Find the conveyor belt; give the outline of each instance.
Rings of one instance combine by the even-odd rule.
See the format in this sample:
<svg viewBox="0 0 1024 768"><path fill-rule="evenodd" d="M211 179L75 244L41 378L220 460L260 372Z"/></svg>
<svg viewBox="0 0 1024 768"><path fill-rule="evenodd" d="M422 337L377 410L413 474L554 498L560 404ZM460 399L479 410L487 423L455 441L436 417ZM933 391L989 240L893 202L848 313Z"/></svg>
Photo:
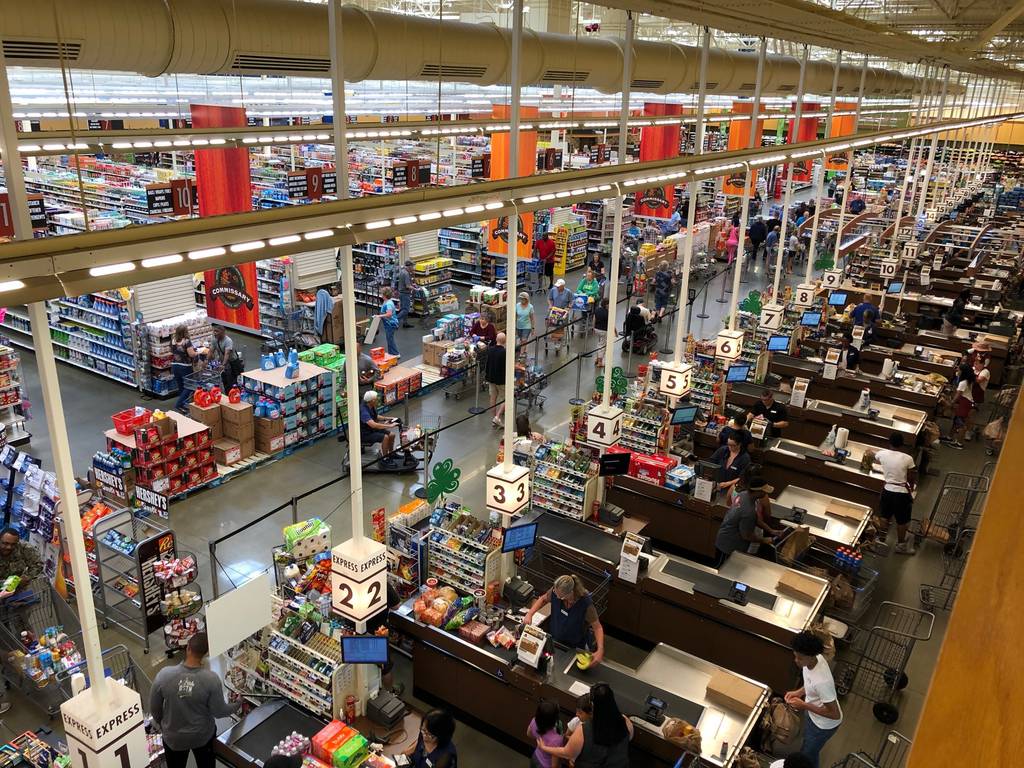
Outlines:
<svg viewBox="0 0 1024 768"><path fill-rule="evenodd" d="M848 416L869 421L881 425L893 426L894 421L889 418L877 415L872 418L869 413L864 411L846 407L832 403L813 400L813 409L818 410L831 415L844 416Z"/></svg>
<svg viewBox="0 0 1024 768"><path fill-rule="evenodd" d="M645 703L648 697L652 695L666 702L667 707L665 715L680 718L692 724L698 723L704 710L703 706L640 680L631 674L624 673L605 665L599 665L589 670L580 670L574 663L567 674L565 670L574 656L572 651L557 649L553 659L552 682L561 689L568 690L572 683L577 681L589 686L602 682L608 683L614 692L617 703L621 711L628 716L642 716L646 708Z"/></svg>
<svg viewBox="0 0 1024 768"><path fill-rule="evenodd" d="M543 513L537 518L538 528L538 536L577 550L605 561L614 566L618 564L621 552L621 541L616 537L588 524L549 513Z"/></svg>
<svg viewBox="0 0 1024 768"><path fill-rule="evenodd" d="M693 584L695 591L719 599L729 599L733 581L674 559L670 559L661 570L668 575ZM773 611L778 596L748 586L747 595L748 603L757 605Z"/></svg>
<svg viewBox="0 0 1024 768"><path fill-rule="evenodd" d="M807 458L823 462L827 462L838 465L845 464L832 457L826 456L822 453L820 448L782 439L775 447Z"/></svg>
<svg viewBox="0 0 1024 768"><path fill-rule="evenodd" d="M780 520L793 521L794 516L794 512L793 508L771 501L771 513L773 517ZM824 530L827 526L828 518L810 514L809 512L804 514L801 524L805 524L817 528Z"/></svg>

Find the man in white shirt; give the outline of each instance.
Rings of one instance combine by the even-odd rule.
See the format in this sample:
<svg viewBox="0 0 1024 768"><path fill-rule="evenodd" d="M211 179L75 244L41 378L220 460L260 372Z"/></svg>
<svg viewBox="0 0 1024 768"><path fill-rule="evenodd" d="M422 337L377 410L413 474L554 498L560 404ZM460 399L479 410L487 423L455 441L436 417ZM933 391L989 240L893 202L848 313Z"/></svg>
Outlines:
<svg viewBox="0 0 1024 768"><path fill-rule="evenodd" d="M907 537L908 526L911 520L913 499L912 493L916 484L917 477L913 458L902 450L904 443L902 434L894 431L889 436L890 449L882 449L875 454L875 463L883 475L885 483L880 497L879 508L879 515L885 522L883 540L887 537L890 521L895 518L897 526L897 536L898 542L895 549L897 553L911 555L915 552L913 544Z"/></svg>
<svg viewBox="0 0 1024 768"><path fill-rule="evenodd" d="M831 670L823 655L824 643L811 632L803 631L795 636L791 644L795 661L802 671L804 684L802 688L787 692L784 698L787 704L795 710L804 712L804 730L800 752L809 759L811 768L819 768L821 751L826 742L835 734L843 718Z"/></svg>

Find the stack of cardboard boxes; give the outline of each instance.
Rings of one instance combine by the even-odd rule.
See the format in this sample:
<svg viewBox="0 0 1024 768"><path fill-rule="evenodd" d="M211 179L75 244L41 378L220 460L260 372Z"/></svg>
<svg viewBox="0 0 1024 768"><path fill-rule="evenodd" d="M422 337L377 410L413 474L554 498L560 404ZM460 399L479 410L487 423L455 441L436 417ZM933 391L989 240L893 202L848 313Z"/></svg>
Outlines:
<svg viewBox="0 0 1024 768"><path fill-rule="evenodd" d="M229 466L255 454L255 426L252 405L244 402L232 403L222 396L221 402L206 406L200 406L194 403L190 405L190 414L193 419L208 426L213 437L214 456L217 464Z"/></svg>

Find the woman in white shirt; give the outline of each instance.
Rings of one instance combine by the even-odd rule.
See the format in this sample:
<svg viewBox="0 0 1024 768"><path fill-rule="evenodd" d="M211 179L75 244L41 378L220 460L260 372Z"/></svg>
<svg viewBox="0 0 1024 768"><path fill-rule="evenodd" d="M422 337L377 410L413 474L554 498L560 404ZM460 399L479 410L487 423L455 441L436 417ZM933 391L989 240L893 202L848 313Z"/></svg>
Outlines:
<svg viewBox="0 0 1024 768"><path fill-rule="evenodd" d="M799 689L787 692L784 697L787 704L795 710L804 712L804 730L800 752L810 759L812 768L820 768L820 753L825 744L835 733L843 719L832 673L827 661L822 654L824 650L824 643L812 632L802 631L794 637L791 644L796 664L802 670L804 685Z"/></svg>

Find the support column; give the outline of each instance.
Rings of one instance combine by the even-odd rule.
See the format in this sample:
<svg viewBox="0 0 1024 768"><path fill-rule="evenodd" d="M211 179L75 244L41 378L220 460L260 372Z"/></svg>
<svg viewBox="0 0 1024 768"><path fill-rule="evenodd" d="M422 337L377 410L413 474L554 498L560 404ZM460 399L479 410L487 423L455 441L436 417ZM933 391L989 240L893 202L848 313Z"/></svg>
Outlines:
<svg viewBox="0 0 1024 768"><path fill-rule="evenodd" d="M850 195L852 188L852 181L854 173L854 164L855 152L852 146L847 155L847 170L838 220L834 247L833 260L834 265L838 265L840 256L841 239L842 231L844 225L845 213L850 204ZM855 112L852 136L855 136L859 128L859 121L862 108L868 60L865 54L862 66L858 92L857 105Z"/></svg>
<svg viewBox="0 0 1024 768"><path fill-rule="evenodd" d="M932 65L926 63L925 76L922 82L922 88L920 96L918 112L919 117L915 124L916 128L928 122L928 117L931 107L931 99L933 95L932 80ZM917 155L914 160L913 174L911 176L907 199L907 207L908 215L912 215L915 197L920 188L920 180L921 176L918 166L924 153L925 139L917 136Z"/></svg>
<svg viewBox="0 0 1024 768"><path fill-rule="evenodd" d="M772 301L777 303L779 292L785 250L787 246L787 239L789 219L789 211L792 201L794 162L790 159L786 185L776 261L776 267L773 285ZM802 116L803 100L806 68L810 46L804 43L799 76L794 118L794 138L799 139L799 127Z"/></svg>
<svg viewBox="0 0 1024 768"><path fill-rule="evenodd" d="M108 703L111 695L105 675L97 620L84 541L73 466L61 394L45 304L38 300L28 305L33 341L56 477L61 499L60 508L68 541L68 551L75 587L75 599L82 630L82 640L94 702L102 706ZM5 179L16 240L31 240L33 236L21 158L18 152L17 127L14 119L6 61L0 49L0 153L4 160Z"/></svg>
<svg viewBox="0 0 1024 768"><path fill-rule="evenodd" d="M931 134L931 142L921 189L921 195L918 201L918 206L916 215L918 218L923 214L930 184L938 140L938 133ZM941 93L938 104L938 118L940 121L945 107L945 102L948 86L950 70L946 65Z"/></svg>
<svg viewBox="0 0 1024 768"><path fill-rule="evenodd" d="M690 272L694 247L695 212L700 181L690 181L689 185L690 199L687 215L687 232L683 254L683 269L677 306L676 333L673 351L673 361L677 364L681 362L686 337L689 331L688 325L689 313L685 310L688 301ZM706 26L703 32L699 73L698 95L696 115L694 153L699 156L703 154L704 134L704 120L706 96L706 82L710 41L710 32Z"/></svg>
<svg viewBox="0 0 1024 768"><path fill-rule="evenodd" d="M821 168L815 190L814 202L815 212L812 222L812 231L810 245L807 256L807 262L805 270L805 284L810 282L813 269L820 219L822 212L820 202L823 193L827 162L827 154L822 153ZM842 51L838 49L834 69L830 108L826 122L825 137L830 138L834 114L836 110L839 73L842 60Z"/></svg>

